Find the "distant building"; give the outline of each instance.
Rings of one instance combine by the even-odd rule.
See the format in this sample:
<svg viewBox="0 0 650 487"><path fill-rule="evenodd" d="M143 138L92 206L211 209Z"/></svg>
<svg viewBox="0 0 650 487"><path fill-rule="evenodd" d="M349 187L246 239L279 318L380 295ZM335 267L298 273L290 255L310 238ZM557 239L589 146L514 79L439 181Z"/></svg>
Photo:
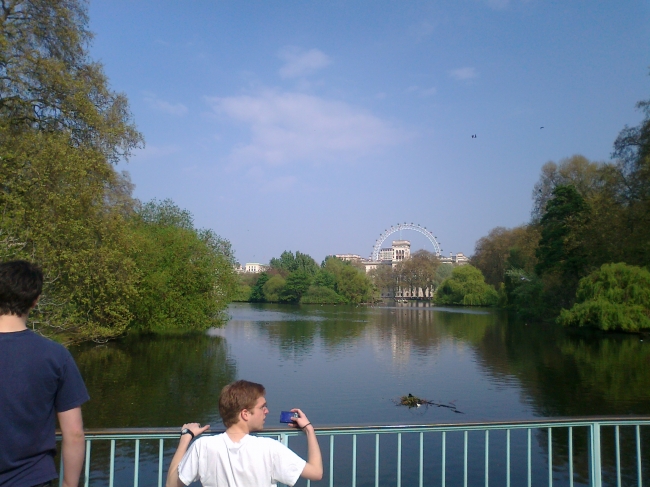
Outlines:
<svg viewBox="0 0 650 487"><path fill-rule="evenodd" d="M455 255L450 253L449 257L440 256L441 263L447 263L459 265L465 265L469 263L469 258L465 256L461 251Z"/></svg>
<svg viewBox="0 0 650 487"><path fill-rule="evenodd" d="M264 272L268 270L269 266L258 263L246 263L244 267L244 272L249 273L253 273L255 274Z"/></svg>
<svg viewBox="0 0 650 487"><path fill-rule="evenodd" d="M364 260L363 257L357 254L336 254L333 256L344 261L356 262L360 262Z"/></svg>

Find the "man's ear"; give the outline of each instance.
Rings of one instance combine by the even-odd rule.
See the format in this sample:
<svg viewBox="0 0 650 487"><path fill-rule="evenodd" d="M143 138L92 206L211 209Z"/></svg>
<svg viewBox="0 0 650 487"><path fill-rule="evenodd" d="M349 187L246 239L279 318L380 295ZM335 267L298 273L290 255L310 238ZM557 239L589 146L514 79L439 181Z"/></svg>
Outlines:
<svg viewBox="0 0 650 487"><path fill-rule="evenodd" d="M34 301L31 306L30 309L31 311L34 307L35 308L39 301L41 296L39 295Z"/></svg>
<svg viewBox="0 0 650 487"><path fill-rule="evenodd" d="M240 417L243 421L247 422L248 421L250 417L250 413L248 409L242 409L240 413Z"/></svg>

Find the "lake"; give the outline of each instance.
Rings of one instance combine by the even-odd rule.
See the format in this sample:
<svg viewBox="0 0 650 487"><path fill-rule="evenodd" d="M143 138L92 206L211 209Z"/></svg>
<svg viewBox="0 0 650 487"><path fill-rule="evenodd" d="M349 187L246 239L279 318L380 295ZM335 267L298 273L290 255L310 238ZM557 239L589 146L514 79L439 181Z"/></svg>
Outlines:
<svg viewBox="0 0 650 487"><path fill-rule="evenodd" d="M444 423L526 419L573 416L650 414L650 341L638 335L609 335L569 331L557 326L521 322L498 310L433 307L425 303L376 306L309 306L234 304L229 307L230 321L222 328L191 336L131 336L99 346L87 344L71 348L92 397L83 410L86 428L179 426L192 420L221 428L216 401L220 390L227 383L241 378L265 384L270 411L266 427L278 427L279 411L299 406L317 426ZM395 405L400 396L410 394L432 401L438 405L410 409Z"/></svg>

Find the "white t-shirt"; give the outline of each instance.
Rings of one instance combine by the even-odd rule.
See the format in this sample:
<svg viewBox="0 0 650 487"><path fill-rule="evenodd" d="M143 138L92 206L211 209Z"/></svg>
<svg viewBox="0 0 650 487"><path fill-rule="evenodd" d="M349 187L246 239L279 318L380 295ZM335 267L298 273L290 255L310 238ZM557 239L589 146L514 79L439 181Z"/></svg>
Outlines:
<svg viewBox="0 0 650 487"><path fill-rule="evenodd" d="M180 480L186 485L199 480L204 487L253 487L274 486L279 482L291 486L295 485L307 462L276 439L246 435L238 443L234 443L226 433L213 436L201 437L192 443L178 466Z"/></svg>

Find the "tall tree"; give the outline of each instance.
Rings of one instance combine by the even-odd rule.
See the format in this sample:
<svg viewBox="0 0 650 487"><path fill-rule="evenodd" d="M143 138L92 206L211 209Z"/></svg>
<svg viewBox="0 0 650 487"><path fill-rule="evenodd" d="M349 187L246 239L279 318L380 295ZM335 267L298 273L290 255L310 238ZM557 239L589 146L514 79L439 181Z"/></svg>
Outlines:
<svg viewBox="0 0 650 487"><path fill-rule="evenodd" d="M110 90L102 66L89 58L88 50L92 35L88 29L87 4L80 0L4 0L0 14L0 122L14 132L29 129L50 132L64 132L69 134L72 146L92 148L103 154L109 162L116 162L127 155L143 141L132 122L126 97Z"/></svg>

